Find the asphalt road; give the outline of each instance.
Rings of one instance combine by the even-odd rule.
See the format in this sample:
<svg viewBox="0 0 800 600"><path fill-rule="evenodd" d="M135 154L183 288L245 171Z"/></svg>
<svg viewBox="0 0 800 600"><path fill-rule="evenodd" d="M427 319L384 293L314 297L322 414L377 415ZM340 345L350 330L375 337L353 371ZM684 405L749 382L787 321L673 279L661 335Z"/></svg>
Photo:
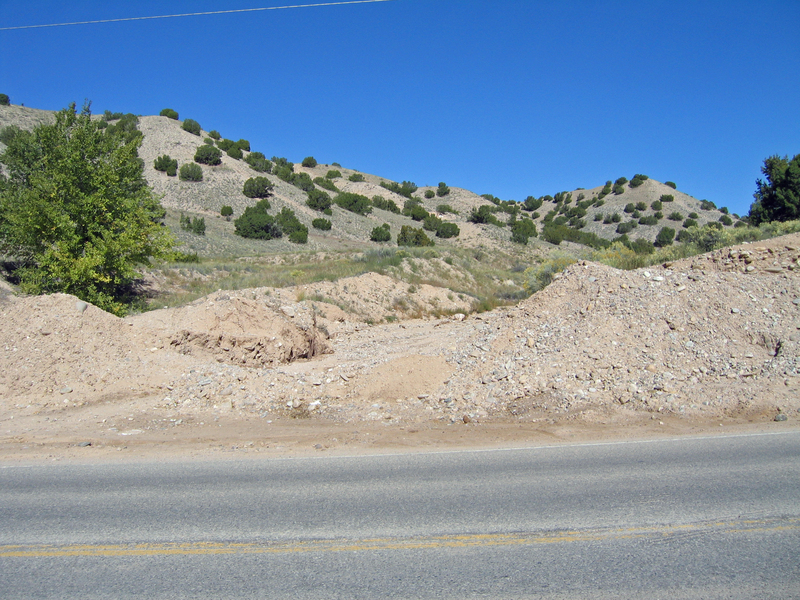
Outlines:
<svg viewBox="0 0 800 600"><path fill-rule="evenodd" d="M560 446L513 450L382 456L210 462L0 467L0 598L611 598L800 598L800 431L775 434Z"/></svg>

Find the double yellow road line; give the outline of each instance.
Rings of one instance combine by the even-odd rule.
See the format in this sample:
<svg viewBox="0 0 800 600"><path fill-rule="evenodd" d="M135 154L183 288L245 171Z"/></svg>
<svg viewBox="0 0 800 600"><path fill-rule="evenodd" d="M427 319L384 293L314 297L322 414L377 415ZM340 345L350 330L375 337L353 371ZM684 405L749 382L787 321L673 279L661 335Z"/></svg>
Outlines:
<svg viewBox="0 0 800 600"><path fill-rule="evenodd" d="M647 539L657 542L713 534L742 534L774 532L800 529L800 518L774 518L693 523L689 524L623 528L594 528L570 531L546 531L523 533L455 535L352 539L330 539L303 541L221 542L109 544L21 545L0 545L0 558L91 557L198 555L282 554L301 553L382 551L503 546L523 546L623 539Z"/></svg>

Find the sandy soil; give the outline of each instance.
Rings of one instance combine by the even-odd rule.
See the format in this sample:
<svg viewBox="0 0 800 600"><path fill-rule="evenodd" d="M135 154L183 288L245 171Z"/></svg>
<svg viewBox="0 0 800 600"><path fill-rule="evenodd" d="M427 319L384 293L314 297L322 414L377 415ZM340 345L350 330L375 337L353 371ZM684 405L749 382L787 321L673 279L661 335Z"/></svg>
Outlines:
<svg viewBox="0 0 800 600"><path fill-rule="evenodd" d="M575 263L544 290L516 306L477 315L456 314L445 318L410 319L400 310L396 322L368 326L369 315L382 315L410 292L391 278L370 275L343 281L328 289L220 291L186 306L119 319L70 296L19 297L0 291L0 462L11 463L46 460L168 460L194 456L227 458L502 447L627 438L785 430L800 425L800 277L800 234L724 250L667 265L626 272L591 263ZM417 302L450 302L446 290L416 289Z"/></svg>

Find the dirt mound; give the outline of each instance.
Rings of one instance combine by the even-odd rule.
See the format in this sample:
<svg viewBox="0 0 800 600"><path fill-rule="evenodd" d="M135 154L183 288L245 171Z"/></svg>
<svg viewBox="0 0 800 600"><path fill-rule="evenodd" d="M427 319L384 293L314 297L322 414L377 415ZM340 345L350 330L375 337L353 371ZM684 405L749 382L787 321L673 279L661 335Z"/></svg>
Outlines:
<svg viewBox="0 0 800 600"><path fill-rule="evenodd" d="M316 327L315 317L294 319L298 312L293 306L277 310L258 298L251 290L246 297L227 292L218 292L181 308L156 311L142 315L136 319L139 325L156 331L173 348L184 354L212 357L219 362L255 367L266 367L332 352L324 336Z"/></svg>

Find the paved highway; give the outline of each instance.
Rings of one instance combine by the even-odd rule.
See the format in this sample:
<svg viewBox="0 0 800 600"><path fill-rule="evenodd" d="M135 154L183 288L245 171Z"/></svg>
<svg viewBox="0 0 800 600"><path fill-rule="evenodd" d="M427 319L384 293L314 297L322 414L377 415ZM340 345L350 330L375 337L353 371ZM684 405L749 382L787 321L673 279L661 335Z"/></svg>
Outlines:
<svg viewBox="0 0 800 600"><path fill-rule="evenodd" d="M800 598L800 431L787 433L557 446L526 449L382 456L210 462L0 467L0 598L670 598Z"/></svg>

